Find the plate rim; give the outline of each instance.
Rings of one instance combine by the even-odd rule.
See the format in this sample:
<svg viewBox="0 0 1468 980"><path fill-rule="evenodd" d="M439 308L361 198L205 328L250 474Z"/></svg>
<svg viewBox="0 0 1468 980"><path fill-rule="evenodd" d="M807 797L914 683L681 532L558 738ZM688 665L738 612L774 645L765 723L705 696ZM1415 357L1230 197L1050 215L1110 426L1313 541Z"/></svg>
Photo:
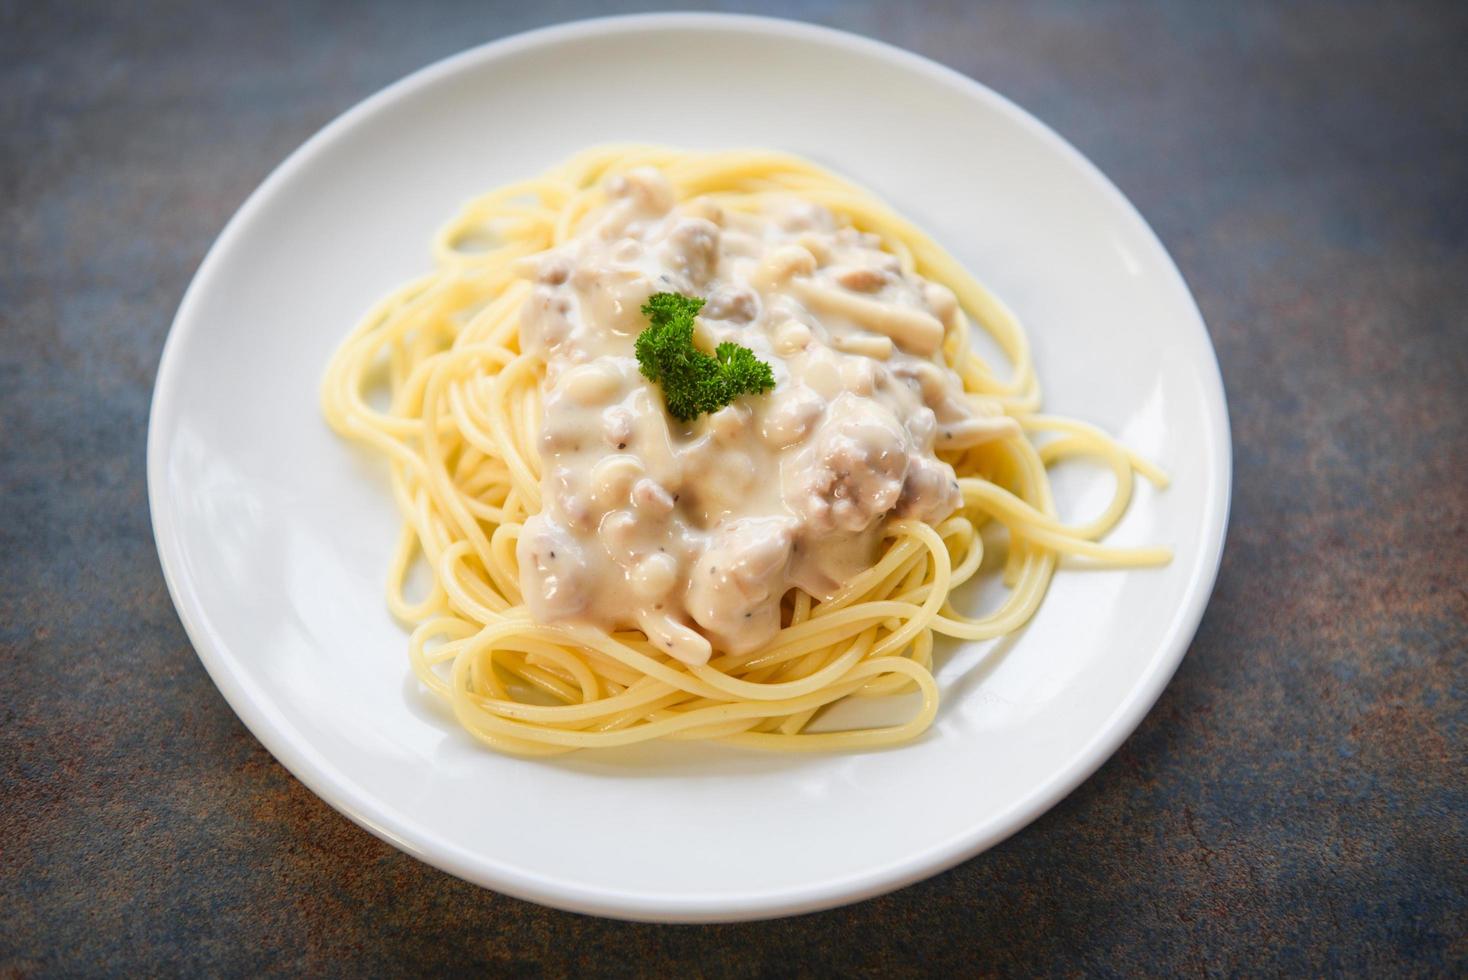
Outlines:
<svg viewBox="0 0 1468 980"><path fill-rule="evenodd" d="M1135 730L1170 681L1194 639L1218 578L1231 508L1233 452L1226 396L1217 356L1198 304L1171 254L1135 206L1100 169L1054 130L1000 93L941 63L894 45L851 32L795 20L740 14L672 12L595 17L541 27L477 45L426 65L362 99L329 121L279 163L238 207L205 254L184 293L163 345L150 405L146 451L147 487L152 529L168 593L197 656L232 710L272 756L319 798L368 832L423 862L476 885L563 910L629 920L659 922L734 922L800 914L857 902L923 880L971 858L1029 825L1093 774ZM529 872L455 845L354 784L321 753L282 729L283 718L242 673L196 594L168 497L166 419L173 417L180 348L200 321L193 311L223 267L221 259L276 190L318 150L392 102L455 73L532 48L604 34L690 28L765 33L817 42L899 65L985 101L1069 159L1157 245L1172 285L1180 288L1194 317L1177 328L1202 334L1207 431L1217 441L1210 464L1215 473L1203 492L1204 531L1197 565L1150 668L1069 764L983 825L894 862L798 888L710 895L630 894Z"/></svg>

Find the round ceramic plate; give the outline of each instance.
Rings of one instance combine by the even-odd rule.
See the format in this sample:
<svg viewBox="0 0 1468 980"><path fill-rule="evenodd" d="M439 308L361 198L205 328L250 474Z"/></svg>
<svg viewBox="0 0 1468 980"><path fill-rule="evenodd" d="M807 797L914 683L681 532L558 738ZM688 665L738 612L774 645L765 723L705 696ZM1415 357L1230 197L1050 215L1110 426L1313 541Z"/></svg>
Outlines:
<svg viewBox="0 0 1468 980"><path fill-rule="evenodd" d="M1230 492L1230 441L1218 367L1199 313L1174 264L1143 220L1106 178L1054 133L1000 96L930 61L862 38L794 23L741 17L662 15L574 23L485 45L422 70L353 108L296 151L256 191L219 236L183 300L164 353L152 405L148 473L155 536L173 600L203 663L235 711L275 756L318 795L372 833L443 870L499 891L567 909L626 918L693 921L770 917L845 903L901 886L968 858L1024 826L1092 773L1135 727L1175 670L1196 629L1217 572ZM1006 642L941 648L942 707L930 732L894 751L787 757L713 744L668 743L533 762L482 749L418 689L407 664L405 631L387 615L381 592L397 523L383 465L330 433L318 412L317 385L330 351L377 296L429 267L429 235L470 195L542 170L580 148L604 141L648 141L700 148L772 147L805 155L869 186L941 241L1022 315L1031 336L1048 409L1097 423L1172 473L1166 492L1143 486L1112 542L1172 545L1173 563L1147 571L1061 570L1034 622ZM1069 465L1054 474L1063 516L1079 517L1108 497L1109 476Z"/></svg>

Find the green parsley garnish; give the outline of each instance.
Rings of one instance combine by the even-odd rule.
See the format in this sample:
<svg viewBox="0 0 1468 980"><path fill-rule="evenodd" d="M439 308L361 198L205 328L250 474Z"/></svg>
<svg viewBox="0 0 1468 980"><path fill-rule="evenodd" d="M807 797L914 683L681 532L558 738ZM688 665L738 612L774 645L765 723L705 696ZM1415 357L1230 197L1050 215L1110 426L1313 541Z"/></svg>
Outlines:
<svg viewBox="0 0 1468 980"><path fill-rule="evenodd" d="M695 347L693 341L694 318L705 302L701 299L668 292L652 294L641 309L651 324L637 337L635 351L642 374L662 387L668 411L676 419L687 422L704 413L718 410L742 395L764 392L774 387L775 381L769 365L757 359L751 349L729 342L718 344L713 357Z"/></svg>

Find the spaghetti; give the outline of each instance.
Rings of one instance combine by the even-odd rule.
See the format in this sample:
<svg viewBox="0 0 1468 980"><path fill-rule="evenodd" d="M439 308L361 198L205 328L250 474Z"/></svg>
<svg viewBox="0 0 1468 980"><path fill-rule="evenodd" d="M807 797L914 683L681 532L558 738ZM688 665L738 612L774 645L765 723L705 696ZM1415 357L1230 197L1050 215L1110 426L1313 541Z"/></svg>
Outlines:
<svg viewBox="0 0 1468 980"><path fill-rule="evenodd" d="M1099 543L1130 504L1134 473L1164 487L1163 473L1086 423L1039 414L1040 393L1024 332L1013 314L931 239L868 193L800 158L769 152L694 153L645 146L608 146L588 150L539 177L500 188L468 203L432 241L436 270L390 293L372 308L332 357L322 387L323 413L334 430L386 456L403 522L388 575L387 602L394 616L412 627L409 661L422 685L446 702L466 731L495 750L532 756L660 739L712 739L775 750L824 750L889 745L918 737L935 718L939 694L932 672L935 635L982 641L1011 633L1032 618L1063 555L1119 567L1166 563L1166 548L1113 548ZM956 475L961 504L942 520L894 519L884 525L881 557L822 598L793 587L779 601L779 624L772 640L749 652L717 652L705 663L683 662L657 647L644 631L538 620L526 607L516 549L527 521L542 511L543 352L522 344L519 315L532 291L522 260L567 243L607 202L607 180L645 166L661 172L679 202L705 197L735 210L777 193L823 206L851 228L876 236L901 267L953 290L960 328L946 331L939 356L957 375L965 392L982 397L1015 422L1003 437L938 452ZM1078 526L1059 521L1046 472L1057 459L1099 458L1115 476L1115 493L1102 514ZM973 618L952 607L950 592L978 574L984 551L980 530L992 522L1007 530L1006 599L996 611ZM840 731L813 731L812 722L823 709L846 698L915 691L921 696L915 714L899 725ZM969 347L969 315L992 336L1014 368L1005 380ZM432 573L425 595L409 597L410 570L421 559ZM382 388L391 396L384 409L368 402Z"/></svg>

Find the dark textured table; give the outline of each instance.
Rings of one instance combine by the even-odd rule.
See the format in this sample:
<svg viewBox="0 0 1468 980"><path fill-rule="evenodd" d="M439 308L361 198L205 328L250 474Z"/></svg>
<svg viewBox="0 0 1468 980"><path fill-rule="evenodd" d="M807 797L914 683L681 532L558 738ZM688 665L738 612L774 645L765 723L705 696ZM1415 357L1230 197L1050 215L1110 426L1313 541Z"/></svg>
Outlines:
<svg viewBox="0 0 1468 980"><path fill-rule="evenodd" d="M150 535L143 471L147 408L158 356L180 295L216 232L275 163L340 110L419 65L492 37L604 9L588 2L421 7L410 4L71 5L0 1L0 637L0 974L294 972L387 975L476 967L512 974L1099 973L1463 974L1468 968L1468 772L1465 767L1468 588L1468 4L880 6L797 0L764 8L884 38L936 58L1000 90L1056 127L1109 174L1152 222L1194 289L1220 354L1234 426L1236 477L1232 524L1217 590L1190 655L1138 733L1072 797L1006 843L931 881L849 908L778 922L719 927L634 926L547 910L472 887L406 857L347 822L288 775L238 722L198 664L167 597Z"/></svg>

